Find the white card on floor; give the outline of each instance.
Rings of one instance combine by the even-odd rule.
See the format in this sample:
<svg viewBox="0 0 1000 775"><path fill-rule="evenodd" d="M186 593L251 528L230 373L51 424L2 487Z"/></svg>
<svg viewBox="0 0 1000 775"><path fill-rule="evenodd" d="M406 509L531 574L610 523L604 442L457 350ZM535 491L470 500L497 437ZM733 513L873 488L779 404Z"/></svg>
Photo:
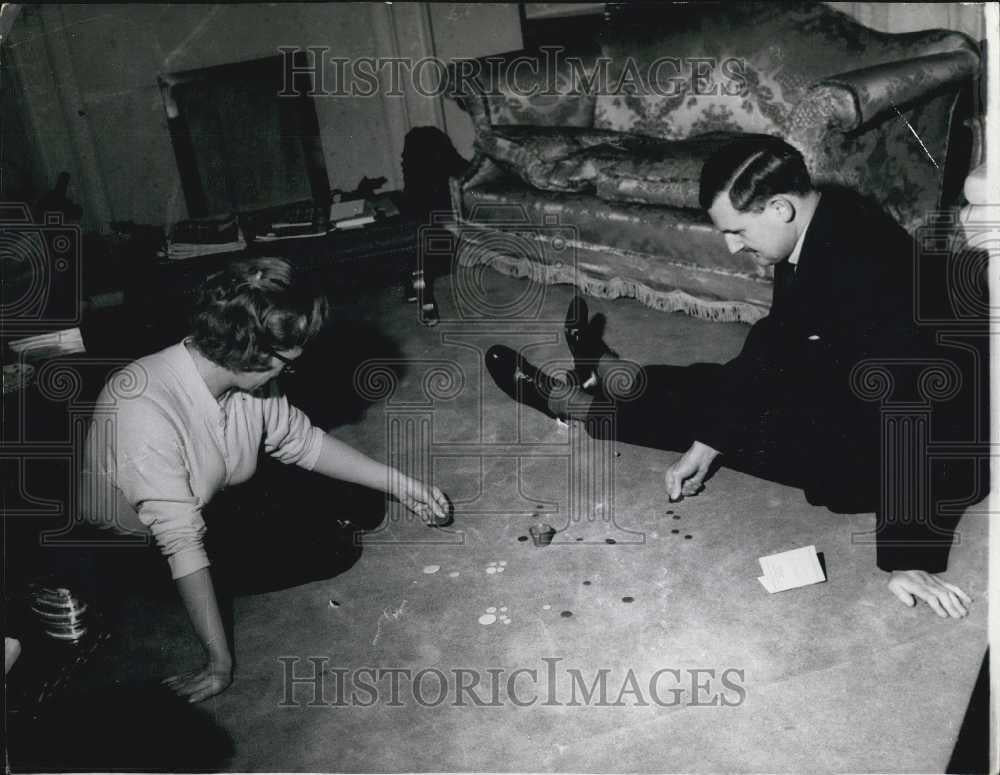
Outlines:
<svg viewBox="0 0 1000 775"><path fill-rule="evenodd" d="M821 582L826 580L817 555L814 545L758 558L764 575L757 578L770 594Z"/></svg>

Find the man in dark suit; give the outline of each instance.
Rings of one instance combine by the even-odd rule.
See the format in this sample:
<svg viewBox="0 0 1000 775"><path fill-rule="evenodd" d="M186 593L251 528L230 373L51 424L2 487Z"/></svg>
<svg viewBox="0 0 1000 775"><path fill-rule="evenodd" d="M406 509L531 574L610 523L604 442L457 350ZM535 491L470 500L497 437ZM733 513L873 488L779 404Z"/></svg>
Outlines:
<svg viewBox="0 0 1000 775"><path fill-rule="evenodd" d="M670 500L697 493L718 464L803 489L809 502L842 513L881 509L880 408L866 393L864 366L882 363L931 364L938 354L929 333L916 324L913 312L913 243L908 234L882 211L851 192L815 190L800 153L778 138L755 136L732 144L709 160L702 172L700 200L732 252L747 252L759 266L774 266L774 298L770 314L751 328L740 355L725 364L699 363L688 366L636 366L608 349L578 298L567 313L566 337L576 364L571 384L562 384L537 370L511 349L497 346L487 352L487 366L496 383L511 396L553 416L586 420L615 412L618 441L685 452L665 473ZM924 514L896 520L881 512L877 534L878 566L891 574L888 587L907 606L922 598L940 617L964 617L971 600L962 590L938 577L946 568L954 524ZM902 385L904 396L917 389Z"/></svg>

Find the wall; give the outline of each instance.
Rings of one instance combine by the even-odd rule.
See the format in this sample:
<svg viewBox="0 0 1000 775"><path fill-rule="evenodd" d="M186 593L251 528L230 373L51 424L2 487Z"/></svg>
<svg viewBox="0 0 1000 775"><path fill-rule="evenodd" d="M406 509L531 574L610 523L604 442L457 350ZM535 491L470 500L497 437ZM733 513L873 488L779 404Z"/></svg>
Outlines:
<svg viewBox="0 0 1000 775"><path fill-rule="evenodd" d="M18 85L11 72L5 51L0 50L0 133L0 196L6 201L33 203L47 190L51 189L52 183L44 181L24 120L23 114L19 107L22 101L17 89Z"/></svg>
<svg viewBox="0 0 1000 775"><path fill-rule="evenodd" d="M826 5L843 11L867 26L881 31L897 33L918 31L923 29L944 28L960 31L979 41L986 38L983 2L969 2L964 3L946 2L827 2Z"/></svg>
<svg viewBox="0 0 1000 775"><path fill-rule="evenodd" d="M477 56L520 47L520 31L516 5L493 4L473 11L469 5L449 5L427 11L424 4L342 3L271 3L246 5L79 4L31 6L24 11L10 37L9 49L23 87L26 120L33 134L45 177L52 180L64 168L73 176L73 196L85 206L85 227L101 228L113 219L165 225L186 216L157 79L159 74L259 58L277 53L278 46L328 46L332 56L451 55L454 50ZM401 186L400 157L404 135L411 125L432 123L445 127L444 110L410 94L407 98L337 96L315 100L331 187L353 188L362 176L387 176L393 185ZM467 145L472 135L455 116L457 136Z"/></svg>
<svg viewBox="0 0 1000 775"><path fill-rule="evenodd" d="M157 81L158 74L274 55L278 46L328 46L335 56L465 57L515 50L522 46L518 7L512 3L477 4L447 3L261 3L237 5L87 4L71 5L40 4L26 7L10 35L9 50L19 76L26 124L34 138L42 179L50 182L65 168L73 177L71 196L84 205L87 227L100 229L113 219L165 225L186 215ZM329 97L316 100L330 185L351 188L364 176L386 175L392 186L401 187L400 157L406 132L413 126L432 124L446 130L462 155L472 155L472 122L449 100L427 98L408 88L402 97ZM958 29L979 40L985 35L981 4L937 3L828 3L874 28L899 32L938 26Z"/></svg>
<svg viewBox="0 0 1000 775"><path fill-rule="evenodd" d="M518 50L523 47L518 4L490 4L426 3L429 12L436 55L444 59L477 57ZM447 131L459 153L471 159L474 134L471 120L452 100L444 99L443 104L444 124L441 128Z"/></svg>

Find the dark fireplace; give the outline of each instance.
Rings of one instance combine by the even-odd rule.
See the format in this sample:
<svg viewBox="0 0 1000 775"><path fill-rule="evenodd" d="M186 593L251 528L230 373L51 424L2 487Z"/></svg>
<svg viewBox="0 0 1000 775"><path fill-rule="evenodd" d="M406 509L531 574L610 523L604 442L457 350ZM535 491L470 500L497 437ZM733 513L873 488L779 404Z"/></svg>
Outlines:
<svg viewBox="0 0 1000 775"><path fill-rule="evenodd" d="M295 94L283 96L284 68L294 63L281 56L268 58L162 75L159 80L189 217L198 218L263 210L308 200L319 203L328 201L330 190L320 137L316 111L302 59L296 60Z"/></svg>

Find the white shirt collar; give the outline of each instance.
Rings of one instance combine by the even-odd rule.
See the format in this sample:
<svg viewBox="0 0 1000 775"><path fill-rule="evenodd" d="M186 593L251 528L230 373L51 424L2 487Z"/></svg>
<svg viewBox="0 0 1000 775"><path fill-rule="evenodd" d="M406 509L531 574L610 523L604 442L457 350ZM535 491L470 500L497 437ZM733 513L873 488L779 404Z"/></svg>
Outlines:
<svg viewBox="0 0 1000 775"><path fill-rule="evenodd" d="M798 239L794 247L792 252L787 259L789 263L794 266L797 266L804 241L805 236L808 229L808 226L803 230Z"/></svg>

